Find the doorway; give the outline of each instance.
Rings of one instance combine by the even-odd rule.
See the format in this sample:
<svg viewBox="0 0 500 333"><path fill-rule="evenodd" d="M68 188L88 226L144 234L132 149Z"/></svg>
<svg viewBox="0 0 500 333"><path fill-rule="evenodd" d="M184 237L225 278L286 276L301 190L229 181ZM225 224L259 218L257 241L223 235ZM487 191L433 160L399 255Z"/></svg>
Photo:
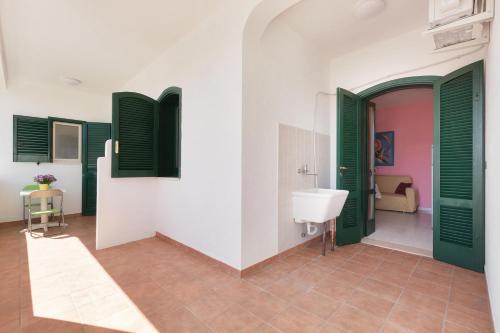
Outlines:
<svg viewBox="0 0 500 333"><path fill-rule="evenodd" d="M385 93L402 89L432 86L434 102L433 115L434 146L433 150L432 189L433 258L463 267L482 272L484 268L484 81L484 66L482 60L452 72L442 77L434 76L411 77L394 80L377 85L356 94L340 88L337 91L337 188L346 190L350 193L341 215L337 221L337 241L339 245L357 243L376 229L375 219L368 220L369 196L374 189L369 187L368 140L368 105L370 100Z"/></svg>
<svg viewBox="0 0 500 333"><path fill-rule="evenodd" d="M432 257L433 238L432 227L432 155L433 133L433 90L430 86L413 87L387 92L369 100L367 104L367 140L368 186L367 223L372 227L361 242Z"/></svg>

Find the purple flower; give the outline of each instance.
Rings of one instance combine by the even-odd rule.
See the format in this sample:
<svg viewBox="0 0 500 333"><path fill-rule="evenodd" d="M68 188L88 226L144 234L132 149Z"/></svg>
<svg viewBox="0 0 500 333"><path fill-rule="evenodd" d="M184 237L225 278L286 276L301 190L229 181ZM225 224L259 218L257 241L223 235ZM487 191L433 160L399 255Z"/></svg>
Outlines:
<svg viewBox="0 0 500 333"><path fill-rule="evenodd" d="M39 184L50 184L53 182L57 181L57 180L53 175L49 174L45 175L38 175L33 178L34 181Z"/></svg>

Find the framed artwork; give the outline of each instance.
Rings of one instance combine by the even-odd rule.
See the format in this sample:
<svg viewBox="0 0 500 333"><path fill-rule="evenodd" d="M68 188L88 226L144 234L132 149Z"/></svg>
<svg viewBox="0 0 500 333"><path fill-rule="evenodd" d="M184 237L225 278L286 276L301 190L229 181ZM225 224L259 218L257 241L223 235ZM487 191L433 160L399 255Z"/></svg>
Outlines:
<svg viewBox="0 0 500 333"><path fill-rule="evenodd" d="M394 166L394 131L387 131L385 132L377 132L375 135L375 161L376 166Z"/></svg>

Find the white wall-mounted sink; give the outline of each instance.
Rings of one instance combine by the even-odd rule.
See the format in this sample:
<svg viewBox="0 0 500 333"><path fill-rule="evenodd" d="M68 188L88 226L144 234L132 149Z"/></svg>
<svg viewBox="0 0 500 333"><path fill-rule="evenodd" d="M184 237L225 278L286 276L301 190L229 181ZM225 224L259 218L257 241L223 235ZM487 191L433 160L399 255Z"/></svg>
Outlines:
<svg viewBox="0 0 500 333"><path fill-rule="evenodd" d="M333 219L339 216L347 198L349 192L345 190L323 189L309 189L292 192L293 211L293 215L295 222L300 223L323 223Z"/></svg>

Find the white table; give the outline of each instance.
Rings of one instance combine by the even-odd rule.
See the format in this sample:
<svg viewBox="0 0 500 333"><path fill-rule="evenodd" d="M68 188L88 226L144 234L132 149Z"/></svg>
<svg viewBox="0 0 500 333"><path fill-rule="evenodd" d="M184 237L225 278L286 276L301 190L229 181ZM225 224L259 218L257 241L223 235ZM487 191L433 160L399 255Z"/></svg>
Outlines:
<svg viewBox="0 0 500 333"><path fill-rule="evenodd" d="M32 230L41 229L43 228L46 232L48 227L58 226L63 225L58 222L49 222L48 219L48 214L42 214L41 217L41 223L32 223ZM47 210L48 208L48 202L47 198L40 198L40 210ZM35 191L20 191L20 196L22 197L26 197L30 195L30 194ZM62 189L58 189L65 193L67 191L63 189ZM20 232L24 232L27 230L25 229L24 229ZM54 190L54 188L50 188L50 190ZM22 208L25 209L25 207Z"/></svg>

